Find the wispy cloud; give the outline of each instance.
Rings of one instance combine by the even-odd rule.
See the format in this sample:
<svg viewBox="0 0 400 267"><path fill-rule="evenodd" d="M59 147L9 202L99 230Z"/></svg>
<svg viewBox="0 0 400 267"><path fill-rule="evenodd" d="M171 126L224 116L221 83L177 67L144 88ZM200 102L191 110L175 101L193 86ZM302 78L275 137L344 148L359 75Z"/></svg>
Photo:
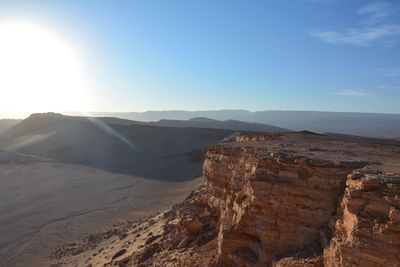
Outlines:
<svg viewBox="0 0 400 267"><path fill-rule="evenodd" d="M370 3L358 9L357 14L364 17L363 19L358 22L364 26L358 27L350 27L339 31L329 30L313 30L309 31L310 35L330 44L339 45L351 45L365 47L376 45L382 45L387 47L396 44L400 36L400 24L396 23L391 23L390 19L393 15L398 13L399 9L390 2L380 1L382 2L376 2Z"/></svg>
<svg viewBox="0 0 400 267"><path fill-rule="evenodd" d="M400 77L400 66L397 66L392 68L378 69L377 71L380 75L388 77Z"/></svg>
<svg viewBox="0 0 400 267"><path fill-rule="evenodd" d="M393 86L383 85L379 85L378 88L380 90L400 90L400 86Z"/></svg>
<svg viewBox="0 0 400 267"><path fill-rule="evenodd" d="M341 32L335 31L309 31L310 35L331 44L340 45L344 44L348 44L358 46L370 46L376 44L380 44L388 46L395 44L393 38L400 36L400 24L382 25L373 27L357 28L350 28L345 30Z"/></svg>
<svg viewBox="0 0 400 267"><path fill-rule="evenodd" d="M379 1L381 2L373 2L366 5L357 10L357 14L361 15L367 16L366 20L361 21L367 24L373 24L380 23L385 21L396 13L397 13L398 9L393 3L384 1Z"/></svg>
<svg viewBox="0 0 400 267"><path fill-rule="evenodd" d="M364 91L359 90L355 90L346 89L336 92L334 92L333 95L345 96L352 97L367 97L369 94Z"/></svg>

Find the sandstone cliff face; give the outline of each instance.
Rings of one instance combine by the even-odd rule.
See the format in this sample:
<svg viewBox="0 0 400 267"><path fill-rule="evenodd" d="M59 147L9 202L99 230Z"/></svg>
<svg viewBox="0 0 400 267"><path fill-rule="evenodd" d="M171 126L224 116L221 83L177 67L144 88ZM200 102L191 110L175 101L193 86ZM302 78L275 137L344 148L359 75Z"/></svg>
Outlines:
<svg viewBox="0 0 400 267"><path fill-rule="evenodd" d="M221 147L209 149L204 166L204 174L210 196L207 203L220 212L220 222L218 234L218 252L220 263L225 266L256 265L264 266L269 264L274 260L311 246L319 246L320 242L327 242L330 238L328 225L337 208L337 198L344 189L346 176L353 167L349 164L306 160L301 158L297 159L285 154L280 155L276 153L249 147ZM321 234L324 239L320 241Z"/></svg>
<svg viewBox="0 0 400 267"><path fill-rule="evenodd" d="M102 245L93 249L102 251L83 263L110 266L121 264L129 266L312 266L400 266L400 176L394 173L400 173L400 144L393 141L331 137L309 134L292 134L279 135L245 135L233 136L208 150L203 168L204 185L193 193L183 202L174 206L171 210L138 224L127 231L126 237L110 245ZM80 261L75 256L60 262L79 265Z"/></svg>
<svg viewBox="0 0 400 267"><path fill-rule="evenodd" d="M400 176L390 175L392 176L376 174L356 172L348 177L345 195L341 204L340 212L340 216L336 222L335 229L335 235L332 239L329 246L324 252L324 256L325 266L363 266L367 267L388 266L400 266Z"/></svg>

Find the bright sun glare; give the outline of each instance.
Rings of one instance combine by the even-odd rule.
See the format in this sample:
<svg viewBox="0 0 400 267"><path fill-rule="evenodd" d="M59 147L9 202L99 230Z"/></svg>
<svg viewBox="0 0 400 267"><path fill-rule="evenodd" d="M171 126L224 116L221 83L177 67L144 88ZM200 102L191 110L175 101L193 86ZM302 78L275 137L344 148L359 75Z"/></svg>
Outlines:
<svg viewBox="0 0 400 267"><path fill-rule="evenodd" d="M78 59L72 48L60 37L44 28L25 23L0 23L0 110L6 111L29 112L61 111L82 110L85 102L85 87Z"/></svg>

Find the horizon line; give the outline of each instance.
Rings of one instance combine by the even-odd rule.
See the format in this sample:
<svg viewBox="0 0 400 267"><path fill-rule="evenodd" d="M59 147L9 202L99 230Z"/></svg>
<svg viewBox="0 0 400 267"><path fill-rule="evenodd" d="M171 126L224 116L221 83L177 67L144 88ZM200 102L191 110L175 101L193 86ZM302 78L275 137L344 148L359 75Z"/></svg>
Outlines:
<svg viewBox="0 0 400 267"><path fill-rule="evenodd" d="M217 109L213 110L209 109L203 110L192 110L174 109L169 110L158 110L136 111L50 111L36 112L0 111L0 119L21 119L26 118L33 114L58 113L64 115L72 115L76 116L80 114L87 117L91 117L90 115L94 115L103 113L124 114L135 113L142 114L150 112L186 112L190 113L201 112L217 112L236 111L252 113L271 112L305 112L328 113L344 113L367 114L394 115L400 115L400 113L374 112L352 111L340 111L318 110L286 110L282 109L260 110L253 111L244 109Z"/></svg>

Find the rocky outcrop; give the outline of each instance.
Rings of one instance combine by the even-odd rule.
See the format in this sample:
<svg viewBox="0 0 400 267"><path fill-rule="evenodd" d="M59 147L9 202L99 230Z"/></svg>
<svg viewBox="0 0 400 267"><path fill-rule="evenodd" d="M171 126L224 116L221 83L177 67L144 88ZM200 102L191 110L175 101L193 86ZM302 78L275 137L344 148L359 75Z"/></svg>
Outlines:
<svg viewBox="0 0 400 267"><path fill-rule="evenodd" d="M234 135L207 151L203 167L204 185L170 210L138 224L128 231L123 240L97 248L103 252L84 262L94 264L138 266L306 266L400 266L400 176L400 166L398 160L400 156L400 143L392 141L316 135L311 133L292 133L277 135ZM62 259L64 263L77 264L76 260Z"/></svg>
<svg viewBox="0 0 400 267"><path fill-rule="evenodd" d="M352 163L331 162L322 160L318 161L294 157L288 154L280 154L252 147L240 147L222 146L210 149L207 153L203 171L207 186L209 195L207 204L217 210L220 215L218 235L218 250L219 262L225 266L251 266L256 264L261 266L268 265L274 260L311 246L318 246L322 242L326 242L331 238L327 226L337 208L337 198L344 190L346 175L356 166Z"/></svg>
<svg viewBox="0 0 400 267"><path fill-rule="evenodd" d="M400 266L400 176L371 173L356 172L348 176L346 191L340 209L340 215L335 224L335 234L331 241L329 246L324 252L324 258L325 266L331 267L342 266L362 266L369 267Z"/></svg>

